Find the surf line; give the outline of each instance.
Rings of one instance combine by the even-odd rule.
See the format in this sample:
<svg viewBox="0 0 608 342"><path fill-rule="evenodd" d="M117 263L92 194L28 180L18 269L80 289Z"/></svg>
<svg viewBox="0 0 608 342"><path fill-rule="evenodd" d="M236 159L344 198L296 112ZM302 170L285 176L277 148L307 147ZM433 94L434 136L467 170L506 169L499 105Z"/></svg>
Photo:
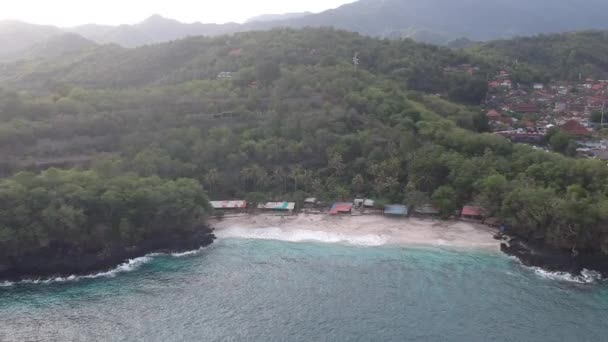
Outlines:
<svg viewBox="0 0 608 342"><path fill-rule="evenodd" d="M175 253L153 253L140 257L130 259L110 270L93 274L80 276L72 275L65 277L58 277L43 279L25 279L13 282L9 281L0 282L0 287L9 287L24 284L41 284L45 285L57 283L77 282L77 281L89 279L108 278L113 278L120 274L134 271L140 268L141 266L150 262L156 257L161 256L170 256L174 258L180 258L194 256L200 253L205 247L199 249L185 252Z"/></svg>

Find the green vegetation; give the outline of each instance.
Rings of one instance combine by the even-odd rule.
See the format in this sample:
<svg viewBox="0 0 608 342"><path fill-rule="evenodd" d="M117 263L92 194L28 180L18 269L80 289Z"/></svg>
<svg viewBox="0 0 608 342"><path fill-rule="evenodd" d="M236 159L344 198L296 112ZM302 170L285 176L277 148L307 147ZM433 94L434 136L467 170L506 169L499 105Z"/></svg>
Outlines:
<svg viewBox="0 0 608 342"><path fill-rule="evenodd" d="M406 41L384 41L328 29L308 29L249 33L211 39L197 38L133 50L108 46L60 60L22 62L0 72L7 86L20 90L19 94L5 90L0 94L0 149L5 157L1 169L8 175L24 169L37 170L52 166L88 168L95 171L65 171L69 175L96 175L103 186L91 196L101 201L93 208L103 208L110 199L100 196L124 176L135 184L170 179L192 178L171 183L183 190L168 193L170 197L192 187L185 200L191 210L204 203L197 180L214 198L281 199L300 200L310 195L327 200L351 199L355 194L372 197L384 202L422 204L429 201L439 206L445 218L465 204L478 203L512 226L513 232L526 237L542 239L553 246L608 253L607 214L608 198L608 168L600 161L577 160L515 144L487 132L487 122L479 109L466 104L474 102L473 93L483 90L475 76L445 70L474 60L464 53ZM154 217L146 215L170 202L143 200L145 208L138 207L138 200L120 204L131 211L108 218L86 212L87 222L77 213L84 207L72 205L46 184L40 190L58 197L57 210L65 210L70 226L91 229L95 222L119 230L122 219L139 228L151 225L151 232L157 232ZM31 241L13 233L25 224L4 223L4 239L26 244ZM6 217L23 217L18 206L3 204ZM235 72L233 80L215 80L218 72ZM139 186L124 186L125 196L132 200ZM23 196L32 196L35 188L24 185ZM357 68L351 62L356 52L360 62ZM20 175L7 182L19 184ZM494 67L479 63L483 71ZM133 217L149 217L143 223Z"/></svg>
<svg viewBox="0 0 608 342"><path fill-rule="evenodd" d="M469 52L485 59L492 63L510 68L514 81L528 84L534 82L545 82L549 80L577 80L589 77L597 79L605 79L608 74L608 31L585 31L580 32L523 37L510 40L503 40L480 44L468 49Z"/></svg>
<svg viewBox="0 0 608 342"><path fill-rule="evenodd" d="M110 170L86 171L49 169L37 175L26 172L19 173L12 177L0 181L0 261L15 260L34 255L69 256L76 258L80 255L102 254L117 248L124 249L153 240L172 239L188 239L204 226L204 220L210 211L207 198L199 183L190 179L164 180L157 177L139 177L135 175L121 175L117 176L104 172Z"/></svg>

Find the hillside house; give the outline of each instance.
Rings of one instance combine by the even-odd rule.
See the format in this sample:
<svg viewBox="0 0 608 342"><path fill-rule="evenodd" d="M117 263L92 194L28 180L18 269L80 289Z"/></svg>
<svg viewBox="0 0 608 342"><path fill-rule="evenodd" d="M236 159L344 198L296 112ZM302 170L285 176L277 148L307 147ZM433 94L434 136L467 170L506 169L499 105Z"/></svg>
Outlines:
<svg viewBox="0 0 608 342"><path fill-rule="evenodd" d="M414 213L415 213L422 216L439 216L440 212L439 208L431 204L425 204L418 206L414 209Z"/></svg>
<svg viewBox="0 0 608 342"><path fill-rule="evenodd" d="M540 112L540 108L537 105L533 104L525 103L521 103L523 104L517 104L513 105L512 110L515 112L522 114L532 114Z"/></svg>
<svg viewBox="0 0 608 342"><path fill-rule="evenodd" d="M266 202L268 203L259 204L257 208L263 210L267 211L286 212L292 213L295 208L295 203L293 202Z"/></svg>
<svg viewBox="0 0 608 342"><path fill-rule="evenodd" d="M464 206L462 209L461 214L461 218L465 219L466 220L478 221L482 221L485 216L485 211L483 208L474 206Z"/></svg>
<svg viewBox="0 0 608 342"><path fill-rule="evenodd" d="M339 203L334 203L329 212L330 215L351 214L352 212L353 205L352 203L342 202L337 202Z"/></svg>
<svg viewBox="0 0 608 342"><path fill-rule="evenodd" d="M591 136L591 131L584 126L579 122L575 120L569 120L559 128L564 132L572 135L578 137L587 137Z"/></svg>
<svg viewBox="0 0 608 342"><path fill-rule="evenodd" d="M210 201L210 203L214 211L226 212L229 211L243 211L247 209L247 202L244 200L230 200L226 201Z"/></svg>
<svg viewBox="0 0 608 342"><path fill-rule="evenodd" d="M405 217L407 216L409 212L409 208L405 205L386 205L384 209L384 215L386 216L399 217Z"/></svg>
<svg viewBox="0 0 608 342"><path fill-rule="evenodd" d="M223 71L225 72L220 72L217 77L218 80L230 80L234 77L234 73L233 72L229 72Z"/></svg>

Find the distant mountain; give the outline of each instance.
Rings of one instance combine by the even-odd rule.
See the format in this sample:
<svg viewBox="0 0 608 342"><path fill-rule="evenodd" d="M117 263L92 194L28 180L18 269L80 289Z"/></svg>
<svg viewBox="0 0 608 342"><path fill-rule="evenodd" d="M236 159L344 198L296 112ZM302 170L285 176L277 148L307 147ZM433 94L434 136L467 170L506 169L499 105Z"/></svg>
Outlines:
<svg viewBox="0 0 608 342"><path fill-rule="evenodd" d="M247 20L246 23L263 22L267 22L283 20L295 19L299 18L313 14L312 12L299 12L297 13L275 14L267 14L253 17Z"/></svg>
<svg viewBox="0 0 608 342"><path fill-rule="evenodd" d="M0 21L0 60L7 60L17 58L23 53L37 44L41 44L51 38L62 34L61 29L51 26L45 26L29 24L17 21Z"/></svg>
<svg viewBox="0 0 608 342"><path fill-rule="evenodd" d="M460 47L469 45L467 40L482 41L533 35L541 33L554 33L593 29L608 29L608 22L603 14L608 13L608 1L603 0L392 0L362 0L316 14L298 13L257 16L242 24L233 23L221 24L185 23L155 15L138 24L117 26L87 25L66 29L49 26L32 25L18 22L0 22L0 60L14 59L29 48L63 32L75 33L99 44L115 43L125 47L136 47L180 39L190 36L214 36L239 32L271 29L277 27L290 27L294 28L330 26L371 36L396 39L407 38L434 44Z"/></svg>
<svg viewBox="0 0 608 342"><path fill-rule="evenodd" d="M171 19L165 18L159 15L154 15L140 23L133 25L123 25L115 27L110 26L90 25L86 25L68 29L71 32L79 34L98 43L115 43L125 47L133 47L164 42L180 39L190 36L215 36L239 31L240 24L207 24L197 23L187 24Z"/></svg>
<svg viewBox="0 0 608 342"><path fill-rule="evenodd" d="M512 67L511 75L524 82L536 76L543 76L548 79L575 80L588 77L604 79L608 78L608 31L582 31L576 32L516 38L508 40L500 40L476 44L465 49L470 53L480 56L496 65L508 66Z"/></svg>
<svg viewBox="0 0 608 342"><path fill-rule="evenodd" d="M161 42L197 35L213 36L244 31L265 30L277 27L321 27L330 26L371 36L390 38L411 38L415 40L444 45L461 38L480 41L532 35L542 33L552 33L592 29L608 29L608 23L603 14L608 12L608 1L602 0L445 0L362 0L316 14L300 13L254 17L244 24L205 24L199 23L185 24L156 15L136 25L117 27L109 30L101 26L102 35L93 34L90 27L80 27L73 30L87 38L102 43L114 42L128 47Z"/></svg>
<svg viewBox="0 0 608 342"><path fill-rule="evenodd" d="M22 53L22 57L27 58L33 58L52 59L74 54L77 54L89 49L95 48L97 44L79 35L71 33L63 33L52 37L42 43L37 44L31 47Z"/></svg>
<svg viewBox="0 0 608 342"><path fill-rule="evenodd" d="M332 26L373 36L390 37L409 36L417 39L418 34L428 35L432 33L431 40L436 42L440 36L447 41L464 37L474 40L487 40L545 33L608 28L608 23L605 19L605 14L608 10L608 1L602 0L482 0L362 0L335 9L285 22L289 26L295 27L312 26Z"/></svg>

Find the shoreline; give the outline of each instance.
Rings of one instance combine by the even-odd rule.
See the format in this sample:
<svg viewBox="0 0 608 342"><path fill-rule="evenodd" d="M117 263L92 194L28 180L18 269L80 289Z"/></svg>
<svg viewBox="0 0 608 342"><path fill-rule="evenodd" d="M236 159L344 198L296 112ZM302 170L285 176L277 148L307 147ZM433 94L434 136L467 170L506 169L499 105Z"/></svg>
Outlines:
<svg viewBox="0 0 608 342"><path fill-rule="evenodd" d="M550 272L570 274L575 277L587 277L585 273L596 272L603 278L608 278L608 257L583 255L572 257L563 251L550 248L542 244L528 242L520 238L510 237L508 241L495 239L499 230L479 223L466 221L446 221L428 218L392 218L374 214L366 215L331 216L322 214L312 214L302 213L285 216L274 214L237 215L209 222L214 228L218 238L241 238L275 240L299 242L343 243L352 245L369 246L396 245L397 246L443 248L486 251L500 253L517 259L523 266L541 269Z"/></svg>
<svg viewBox="0 0 608 342"><path fill-rule="evenodd" d="M0 271L0 287L22 283L52 283L111 276L136 268L142 260L160 254L178 256L194 254L201 249L212 244L215 239L232 238L275 240L291 242L313 242L373 247L382 246L403 246L415 248L445 248L459 250L475 250L503 254L517 259L522 266L560 274L564 273L572 275L577 282L588 277L588 272L597 272L604 278L608 278L608 258L601 256L571 258L562 251L554 250L540 244L533 244L517 238L512 238L508 241L495 239L497 229L479 223L466 221L445 221L427 218L391 218L376 214L340 216L305 213L291 215L263 214L242 214L216 219L210 219L206 230L200 231L189 239L148 241L148 244L129 249L119 249L106 256L88 255L81 258L60 257L50 261L40 257L28 261L29 265L9 271ZM45 265L33 271L21 272L35 262Z"/></svg>
<svg viewBox="0 0 608 342"><path fill-rule="evenodd" d="M46 250L19 260L11 260L0 265L0 285L4 283L37 282L50 282L57 278L67 280L79 278L93 278L106 274L111 274L124 267L129 267L138 260L154 254L173 254L190 253L212 244L216 238L211 227L205 226L199 231L186 237L166 236L159 237L145 241L138 246L130 247L118 246L100 254L58 255Z"/></svg>
<svg viewBox="0 0 608 342"><path fill-rule="evenodd" d="M334 216L302 213L295 215L284 216L269 214L248 215L227 217L209 222L214 228L218 238L236 237L293 241L311 241L373 246L390 245L440 247L449 247L465 249L476 249L500 252L500 242L493 237L499 230L473 222L455 221L445 221L433 219L405 218L391 218L378 215L368 215Z"/></svg>

